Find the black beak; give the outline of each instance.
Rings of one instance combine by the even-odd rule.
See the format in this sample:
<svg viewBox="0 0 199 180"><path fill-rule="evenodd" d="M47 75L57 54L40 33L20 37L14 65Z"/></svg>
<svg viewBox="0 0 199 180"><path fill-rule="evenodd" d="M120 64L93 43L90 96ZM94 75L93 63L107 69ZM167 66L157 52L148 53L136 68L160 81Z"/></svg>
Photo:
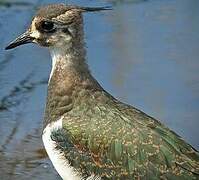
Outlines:
<svg viewBox="0 0 199 180"><path fill-rule="evenodd" d="M14 48L21 45L33 42L34 39L36 39L30 36L30 32L28 31L27 31L21 35L9 44L5 49L6 50Z"/></svg>

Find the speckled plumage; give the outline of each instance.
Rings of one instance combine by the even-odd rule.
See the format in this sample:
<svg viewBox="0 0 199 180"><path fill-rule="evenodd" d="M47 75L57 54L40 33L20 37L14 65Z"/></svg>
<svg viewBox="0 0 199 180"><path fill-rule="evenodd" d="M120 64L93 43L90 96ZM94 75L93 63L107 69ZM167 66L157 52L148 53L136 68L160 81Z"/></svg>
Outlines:
<svg viewBox="0 0 199 180"><path fill-rule="evenodd" d="M156 120L148 116L142 112L130 106L119 102L103 91L92 91L83 89L85 90L80 90L78 98L75 102L72 110L65 114L64 123L64 128L56 132L55 131L51 138L57 142L57 148L64 152L66 157L75 168L82 172L84 176L89 176L93 173L105 179L190 179L195 179L199 178L199 160L198 153L189 145L185 142L177 135L164 126Z"/></svg>
<svg viewBox="0 0 199 180"><path fill-rule="evenodd" d="M90 72L86 63L86 54L83 33L83 25L82 12L87 11L103 10L105 8L85 8L74 6L67 6L63 5L52 5L44 7L38 11L29 30L30 35L34 40L38 44L49 47L54 60L52 75L49 81L47 101L44 122L44 128L50 123L55 122L61 118L62 128L54 130L51 135L51 139L56 143L56 148L70 164L82 177L86 178L91 176L103 179L141 179L145 180L172 179L180 180L187 179L199 179L199 153L194 149L180 137L163 125L157 120L149 116L135 108L119 101L106 92L93 77ZM51 33L41 33L38 27L42 21L47 19L52 20L57 26L56 32ZM16 47L13 42L8 48ZM34 33L38 36L32 37ZM17 45L20 44L17 39Z"/></svg>

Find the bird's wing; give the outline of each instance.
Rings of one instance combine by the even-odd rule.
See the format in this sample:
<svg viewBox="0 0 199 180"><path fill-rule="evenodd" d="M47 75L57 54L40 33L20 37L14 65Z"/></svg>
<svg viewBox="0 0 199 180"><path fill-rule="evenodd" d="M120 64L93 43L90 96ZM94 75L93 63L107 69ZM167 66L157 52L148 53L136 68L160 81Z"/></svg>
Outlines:
<svg viewBox="0 0 199 180"><path fill-rule="evenodd" d="M148 116L142 112L132 107L114 100L115 101L107 101L106 104L93 101L89 101L81 104L64 118L64 128L53 133L52 137L56 142L59 149L64 152L66 157L70 163L82 172L86 176L90 175L94 173L105 178L115 178L126 179L140 177L149 179L153 177L157 179L161 177L171 179L176 179L177 176L180 179L190 179L199 178L199 155L193 148L173 132L164 126L158 121Z"/></svg>

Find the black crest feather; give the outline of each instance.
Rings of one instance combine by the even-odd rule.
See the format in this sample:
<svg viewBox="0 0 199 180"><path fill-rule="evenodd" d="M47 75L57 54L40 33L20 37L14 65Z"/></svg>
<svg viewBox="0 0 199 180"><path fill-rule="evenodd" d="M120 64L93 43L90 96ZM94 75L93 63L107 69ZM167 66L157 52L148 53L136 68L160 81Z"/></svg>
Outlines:
<svg viewBox="0 0 199 180"><path fill-rule="evenodd" d="M80 9L86 12L90 12L101 11L107 10L111 10L113 9L109 6L104 6L106 7L80 7Z"/></svg>

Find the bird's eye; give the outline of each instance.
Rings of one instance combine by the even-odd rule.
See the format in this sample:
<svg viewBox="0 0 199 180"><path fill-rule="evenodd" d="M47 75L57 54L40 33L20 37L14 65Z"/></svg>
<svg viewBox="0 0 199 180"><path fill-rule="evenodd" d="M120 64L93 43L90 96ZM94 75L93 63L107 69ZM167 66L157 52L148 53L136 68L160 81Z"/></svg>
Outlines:
<svg viewBox="0 0 199 180"><path fill-rule="evenodd" d="M41 24L41 30L45 32L54 32L55 31L55 27L53 22L47 21L43 21Z"/></svg>

